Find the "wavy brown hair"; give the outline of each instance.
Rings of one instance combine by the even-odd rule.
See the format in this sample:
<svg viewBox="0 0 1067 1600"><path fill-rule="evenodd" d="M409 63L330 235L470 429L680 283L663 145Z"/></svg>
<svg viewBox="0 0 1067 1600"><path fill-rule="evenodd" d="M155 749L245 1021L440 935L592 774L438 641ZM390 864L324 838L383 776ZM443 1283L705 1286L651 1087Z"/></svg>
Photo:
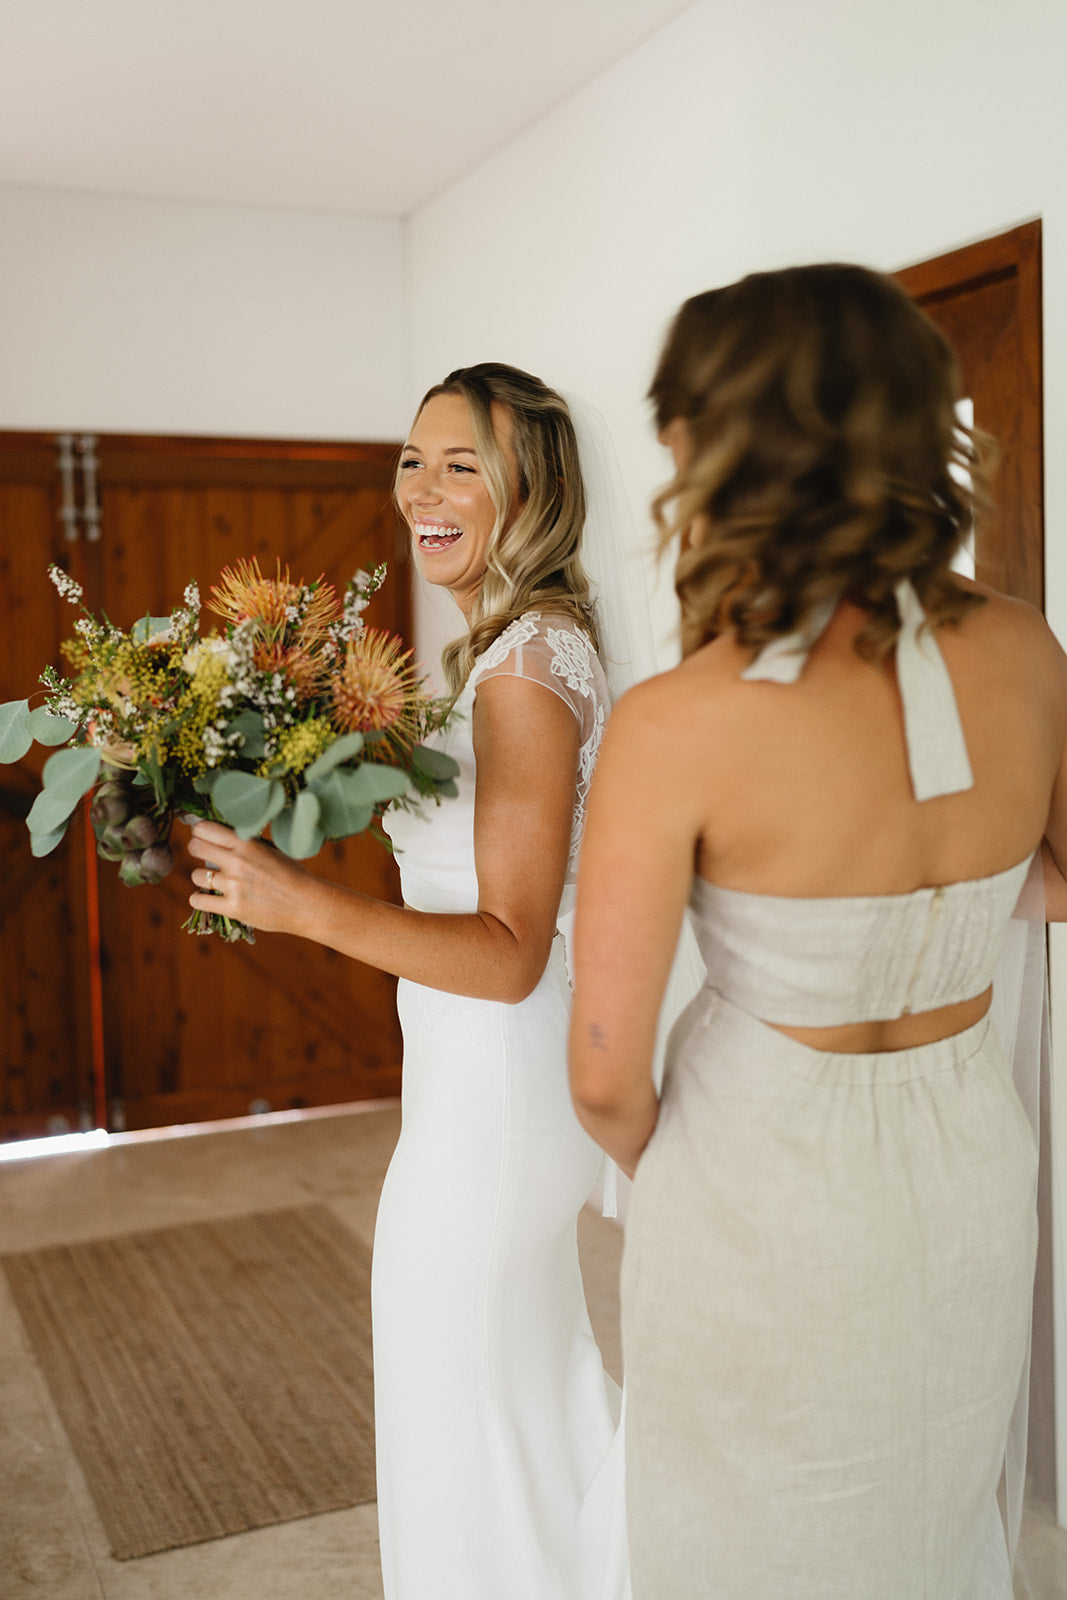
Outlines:
<svg viewBox="0 0 1067 1600"><path fill-rule="evenodd" d="M477 659L514 619L533 609L570 617L588 634L596 650L599 646L591 588L579 554L587 509L575 434L565 400L539 379L516 368L497 363L483 363L453 371L424 395L415 417L437 395L462 395L467 401L478 460L497 514L487 551L487 568L468 633L445 646L441 659L450 689L458 693ZM518 503L514 503L507 462L494 431L491 409L494 401L509 408L513 426L512 440L518 467Z"/></svg>
<svg viewBox="0 0 1067 1600"><path fill-rule="evenodd" d="M757 648L798 628L821 601L844 596L869 613L855 647L868 660L884 656L900 631L893 584L910 577L933 627L958 620L981 599L954 582L949 564L977 509L988 507L989 440L958 422L959 374L954 354L941 332L890 278L856 266L828 264L756 274L686 301L672 325L650 389L658 429L682 418L691 433L692 456L653 504L663 543L682 533L675 585L682 606L685 655L732 627L742 645ZM970 488L952 475L963 470Z"/></svg>

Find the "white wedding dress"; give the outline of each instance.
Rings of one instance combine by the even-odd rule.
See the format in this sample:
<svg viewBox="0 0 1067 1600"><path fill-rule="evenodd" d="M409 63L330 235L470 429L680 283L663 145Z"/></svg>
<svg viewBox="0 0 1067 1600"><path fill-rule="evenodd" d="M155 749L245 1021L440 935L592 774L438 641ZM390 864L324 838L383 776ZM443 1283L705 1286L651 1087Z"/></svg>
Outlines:
<svg viewBox="0 0 1067 1600"><path fill-rule="evenodd" d="M545 974L533 994L517 1005L461 997L401 980L397 996L404 1037L403 1128L382 1192L374 1246L373 1307L379 1518L385 1596L392 1600L618 1600L629 1594L617 1390L605 1376L587 1315L577 1250L576 1220L600 1169L601 1154L576 1121L568 1091L566 1045L570 996L562 938L557 935ZM580 722L580 754L569 879L581 834L585 800L607 710L607 691L600 663L582 632L566 619L530 612L511 624L477 662L446 732L434 742L457 760L459 796L422 816L395 811L386 822L397 853L406 905L428 912L474 912L479 901L474 856L475 761L470 722L478 686L493 675L533 679L565 701Z"/></svg>

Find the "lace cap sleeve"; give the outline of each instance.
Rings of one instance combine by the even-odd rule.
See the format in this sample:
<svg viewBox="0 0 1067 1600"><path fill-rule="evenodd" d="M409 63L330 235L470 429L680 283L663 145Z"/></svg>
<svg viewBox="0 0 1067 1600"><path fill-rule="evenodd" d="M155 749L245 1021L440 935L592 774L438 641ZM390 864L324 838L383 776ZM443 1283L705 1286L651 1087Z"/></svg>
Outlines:
<svg viewBox="0 0 1067 1600"><path fill-rule="evenodd" d="M599 659L586 633L570 619L531 611L514 620L476 661L467 684L476 692L480 684L495 676L514 676L539 683L562 700L572 711L579 726L579 760L571 860L572 868L584 823L585 803L606 718L609 700L607 682Z"/></svg>
<svg viewBox="0 0 1067 1600"><path fill-rule="evenodd" d="M540 683L568 705L579 724L584 739L595 718L597 707L605 708L607 692L602 668L590 640L571 619L530 612L514 620L476 661L469 680L474 689L493 677L512 676Z"/></svg>

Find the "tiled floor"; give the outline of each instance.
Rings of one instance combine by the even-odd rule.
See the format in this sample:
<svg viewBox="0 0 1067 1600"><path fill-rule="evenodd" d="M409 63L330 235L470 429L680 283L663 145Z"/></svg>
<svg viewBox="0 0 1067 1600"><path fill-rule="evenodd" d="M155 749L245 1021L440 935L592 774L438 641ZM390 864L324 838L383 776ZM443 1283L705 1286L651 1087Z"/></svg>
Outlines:
<svg viewBox="0 0 1067 1600"><path fill-rule="evenodd" d="M380 1595L374 1506L313 1518L130 1562L114 1562L89 1496L0 1274L0 1600L376 1600ZM0 1252L319 1200L369 1242L381 1180L400 1124L398 1110L391 1104L349 1113L284 1122L268 1118L252 1127L140 1142L115 1142L105 1149L0 1164ZM580 1228L590 1309L608 1366L619 1376L616 1283L620 1235L616 1226L586 1211ZM1020 1565L1030 1600L1067 1600L1067 1538L1043 1507L1028 1509Z"/></svg>

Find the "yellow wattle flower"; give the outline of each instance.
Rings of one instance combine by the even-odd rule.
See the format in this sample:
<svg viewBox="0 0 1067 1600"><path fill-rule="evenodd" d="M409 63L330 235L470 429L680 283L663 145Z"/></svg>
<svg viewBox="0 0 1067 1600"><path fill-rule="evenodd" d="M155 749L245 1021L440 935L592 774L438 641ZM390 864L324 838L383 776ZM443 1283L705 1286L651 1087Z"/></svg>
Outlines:
<svg viewBox="0 0 1067 1600"><path fill-rule="evenodd" d="M282 730L277 734L273 754L259 768L259 776L271 776L281 767L289 774L298 775L331 745L337 737L336 730L327 717L315 717Z"/></svg>

